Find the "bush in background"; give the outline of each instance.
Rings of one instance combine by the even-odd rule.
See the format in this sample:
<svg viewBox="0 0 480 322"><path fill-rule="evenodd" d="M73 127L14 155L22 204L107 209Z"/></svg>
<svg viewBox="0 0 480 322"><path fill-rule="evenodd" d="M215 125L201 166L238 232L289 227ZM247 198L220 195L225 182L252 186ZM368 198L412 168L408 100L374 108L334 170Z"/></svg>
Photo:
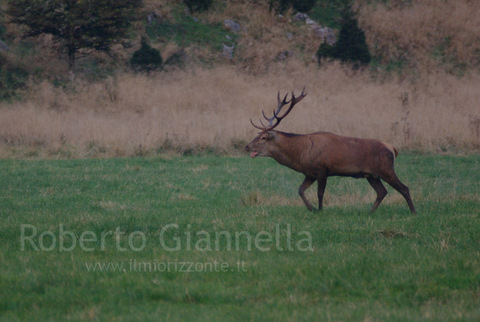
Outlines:
<svg viewBox="0 0 480 322"><path fill-rule="evenodd" d="M28 77L28 73L21 67L9 61L7 57L0 53L0 100L8 100L13 98L17 96L17 92L18 90L26 87L26 82Z"/></svg>
<svg viewBox="0 0 480 322"><path fill-rule="evenodd" d="M355 64L353 66L365 65L369 64L371 60L371 55L367 45L364 31L358 26L357 12L353 10L351 3L347 3L341 13L341 27L338 41L333 45L322 43L317 52L317 56L320 62L325 59L337 59L343 62Z"/></svg>
<svg viewBox="0 0 480 322"><path fill-rule="evenodd" d="M143 71L152 71L161 67L163 63L163 60L160 53L157 49L151 47L145 38L142 38L141 44L141 48L139 50L135 51L130 61L131 66L136 70Z"/></svg>
<svg viewBox="0 0 480 322"><path fill-rule="evenodd" d="M289 9L292 8L296 11L299 12L305 13L310 11L314 6L316 2L316 0L270 0L270 9L274 9L278 13L282 14Z"/></svg>
<svg viewBox="0 0 480 322"><path fill-rule="evenodd" d="M184 0L184 2L190 11L192 13L205 11L209 9L213 4L213 0Z"/></svg>

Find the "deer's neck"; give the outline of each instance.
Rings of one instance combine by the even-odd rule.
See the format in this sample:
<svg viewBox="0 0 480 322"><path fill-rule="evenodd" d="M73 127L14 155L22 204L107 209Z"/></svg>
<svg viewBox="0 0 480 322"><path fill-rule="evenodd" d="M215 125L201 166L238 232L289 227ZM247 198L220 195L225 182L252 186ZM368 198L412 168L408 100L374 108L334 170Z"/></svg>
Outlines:
<svg viewBox="0 0 480 322"><path fill-rule="evenodd" d="M302 166L302 159L303 155L308 148L305 141L306 137L302 135L278 132L276 142L276 149L273 150L271 157L281 164L288 167L301 172Z"/></svg>

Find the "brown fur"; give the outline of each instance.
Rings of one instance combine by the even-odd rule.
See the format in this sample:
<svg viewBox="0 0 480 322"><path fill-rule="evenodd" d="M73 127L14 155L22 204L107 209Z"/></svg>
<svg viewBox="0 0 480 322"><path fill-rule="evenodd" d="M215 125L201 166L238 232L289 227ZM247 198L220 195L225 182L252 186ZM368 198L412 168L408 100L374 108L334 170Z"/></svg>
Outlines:
<svg viewBox="0 0 480 322"><path fill-rule="evenodd" d="M394 160L398 153L394 147L379 140L348 137L341 136L326 132L319 132L303 135L286 133L273 130L265 129L246 146L246 151L251 153L252 157L261 156L274 158L277 162L305 175L305 179L299 189L299 194L309 210L315 209L305 197L304 191L316 181L318 182L319 211L322 209L323 196L328 176L345 176L357 178L366 178L377 194L377 198L371 209L372 212L377 208L387 193L380 179L384 180L403 195L412 213L416 213L408 189L398 178L394 170Z"/></svg>

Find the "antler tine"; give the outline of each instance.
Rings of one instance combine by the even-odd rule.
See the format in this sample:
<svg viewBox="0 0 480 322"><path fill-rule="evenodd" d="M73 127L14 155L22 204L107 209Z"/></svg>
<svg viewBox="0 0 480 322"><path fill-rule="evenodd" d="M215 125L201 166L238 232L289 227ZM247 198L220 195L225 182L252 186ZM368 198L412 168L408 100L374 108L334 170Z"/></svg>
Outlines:
<svg viewBox="0 0 480 322"><path fill-rule="evenodd" d="M292 100L295 101L295 105L297 103L304 98L307 94L303 93L305 92L305 86L302 90L302 91L298 98L294 96L294 92L292 90Z"/></svg>
<svg viewBox="0 0 480 322"><path fill-rule="evenodd" d="M272 122L269 122L271 123L267 126L264 125L261 119L259 119L260 122L264 129L266 129L270 127Z"/></svg>
<svg viewBox="0 0 480 322"><path fill-rule="evenodd" d="M269 130L272 126L273 121L273 117L271 121L270 119L269 122L270 122L268 126L265 125L261 119L259 119L260 124L262 125L261 127L255 124L254 123L251 118L250 120L251 124L256 128L259 129L263 131L265 130Z"/></svg>
<svg viewBox="0 0 480 322"><path fill-rule="evenodd" d="M262 111L263 116L267 121L272 122L274 119L274 117L270 118L268 118L263 110Z"/></svg>
<svg viewBox="0 0 480 322"><path fill-rule="evenodd" d="M264 129L265 131L265 127L262 128L262 127L255 125L253 121L252 120L251 118L250 120L251 124L256 128L263 131Z"/></svg>
<svg viewBox="0 0 480 322"><path fill-rule="evenodd" d="M291 100L288 100L287 102L288 92L283 99L282 101L280 98L280 92L278 92L277 101L278 101L278 105L277 110L274 110L274 117L276 117L283 107L285 105L291 102Z"/></svg>
<svg viewBox="0 0 480 322"><path fill-rule="evenodd" d="M265 119L269 122L268 126L269 127L267 128L272 127L273 123L273 122L276 118L276 116L277 112L278 114L280 107L277 111L273 110L273 116L269 118L269 116L268 118L263 110L262 109L262 114Z"/></svg>
<svg viewBox="0 0 480 322"><path fill-rule="evenodd" d="M301 101L308 93L305 93L305 86L302 90L301 94L297 97L295 97L293 90L292 92L292 105L294 105Z"/></svg>
<svg viewBox="0 0 480 322"><path fill-rule="evenodd" d="M296 98L293 90L292 93L292 97L290 101L291 103L289 107L285 113L281 116L275 115L275 116L278 120L278 122L282 119L288 115L295 105L303 99L307 94L304 93L305 89L305 86L302 90L302 93L297 97Z"/></svg>

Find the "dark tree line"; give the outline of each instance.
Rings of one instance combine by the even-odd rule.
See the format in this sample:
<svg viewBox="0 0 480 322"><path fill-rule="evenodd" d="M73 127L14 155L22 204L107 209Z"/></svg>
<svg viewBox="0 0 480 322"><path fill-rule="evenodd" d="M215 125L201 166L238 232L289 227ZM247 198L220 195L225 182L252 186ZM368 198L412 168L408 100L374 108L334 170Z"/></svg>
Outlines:
<svg viewBox="0 0 480 322"><path fill-rule="evenodd" d="M70 69L74 67L77 54L83 50L110 51L111 46L126 36L131 23L136 20L138 10L142 5L142 0L8 0L7 14L11 17L10 22L25 26L24 37L32 37L44 34L51 34L54 40L67 55Z"/></svg>
<svg viewBox="0 0 480 322"><path fill-rule="evenodd" d="M136 20L139 13L139 9L143 4L143 0L8 0L7 13L10 18L10 22L25 26L24 37L32 37L44 34L50 34L68 58L69 68L73 70L78 53L87 53L94 50L99 51L109 52L112 46L126 37L130 26ZM358 25L357 16L358 12L352 9L352 0L337 0L342 4L341 17L341 29L337 43L333 46L322 44L317 53L319 60L328 59L336 59L356 65L367 65L371 59L365 39L365 35ZM151 48L145 39L142 43L142 47L132 58L131 63L141 69L152 70L162 65L162 58L156 49ZM284 10L292 6L297 10L310 10L317 0L270 0L270 4ZM212 4L214 0L184 0L191 12L196 11L207 10Z"/></svg>

